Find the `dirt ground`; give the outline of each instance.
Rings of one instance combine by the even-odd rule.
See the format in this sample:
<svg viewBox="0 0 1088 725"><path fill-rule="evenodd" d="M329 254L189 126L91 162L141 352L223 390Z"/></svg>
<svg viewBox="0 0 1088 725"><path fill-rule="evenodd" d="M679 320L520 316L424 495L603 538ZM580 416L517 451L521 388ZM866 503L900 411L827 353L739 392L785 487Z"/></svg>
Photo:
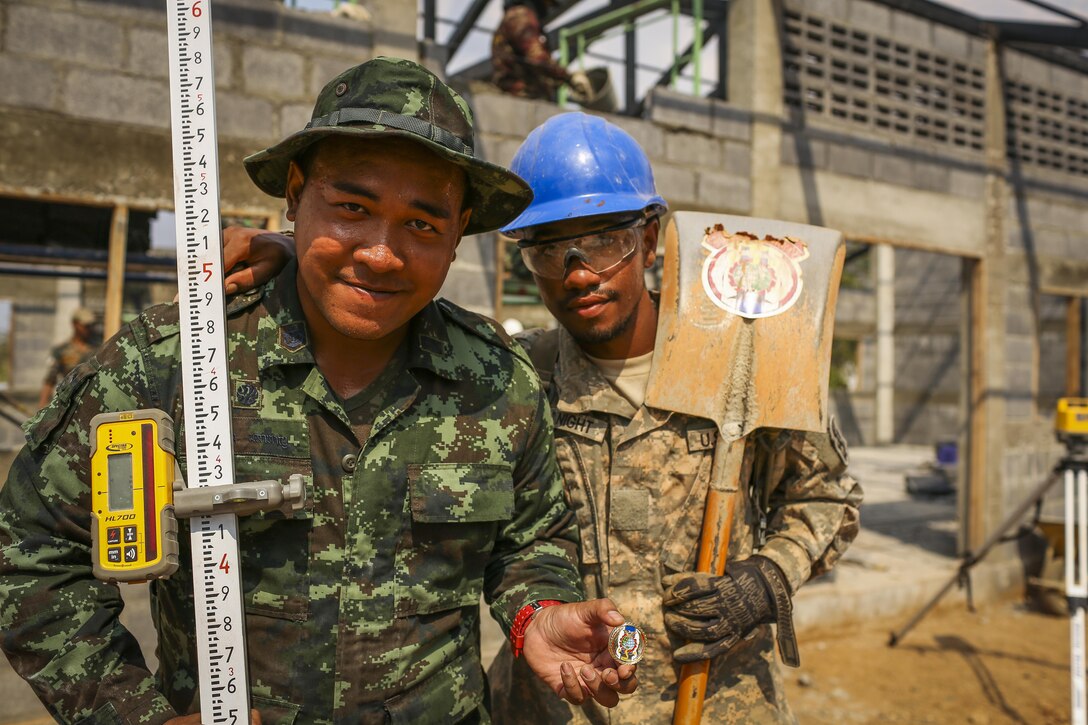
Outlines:
<svg viewBox="0 0 1088 725"><path fill-rule="evenodd" d="M975 725L1068 723L1070 719L1069 668L1069 619L1037 613L1015 599L990 604L973 614L956 605L931 612L894 649L887 646L889 632L901 628L910 617L873 621L856 632L804 633L800 640L802 667L795 671L785 667L789 700L801 725L853 723L950 723Z"/></svg>

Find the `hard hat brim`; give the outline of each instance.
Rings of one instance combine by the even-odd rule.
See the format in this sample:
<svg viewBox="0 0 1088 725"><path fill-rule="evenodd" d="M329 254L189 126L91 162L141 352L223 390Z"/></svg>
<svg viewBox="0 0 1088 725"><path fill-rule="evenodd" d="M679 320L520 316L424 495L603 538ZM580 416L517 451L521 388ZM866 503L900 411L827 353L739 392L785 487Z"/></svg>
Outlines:
<svg viewBox="0 0 1088 725"><path fill-rule="evenodd" d="M649 199L643 194L625 194L609 193L567 198L532 206L524 211L515 219L500 230L505 235L517 238L521 236L530 228L566 220L601 216L606 217L619 215L643 214L647 217L662 213L666 210L667 206L663 198L656 196Z"/></svg>

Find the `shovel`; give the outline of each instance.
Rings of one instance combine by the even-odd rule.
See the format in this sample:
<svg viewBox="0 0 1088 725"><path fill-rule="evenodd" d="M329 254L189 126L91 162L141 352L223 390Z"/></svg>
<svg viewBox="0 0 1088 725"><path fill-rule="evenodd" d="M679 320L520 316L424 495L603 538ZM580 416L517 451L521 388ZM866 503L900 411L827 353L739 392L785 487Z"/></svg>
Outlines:
<svg viewBox="0 0 1088 725"><path fill-rule="evenodd" d="M720 576L724 573L747 436L756 428L765 427L825 432L828 424L828 387L834 314L845 251L842 233L824 228L775 220L695 212L676 212L667 225L658 330L645 405L712 420L719 429L695 570ZM706 661L683 666L673 725L693 725L700 722L710 663Z"/></svg>

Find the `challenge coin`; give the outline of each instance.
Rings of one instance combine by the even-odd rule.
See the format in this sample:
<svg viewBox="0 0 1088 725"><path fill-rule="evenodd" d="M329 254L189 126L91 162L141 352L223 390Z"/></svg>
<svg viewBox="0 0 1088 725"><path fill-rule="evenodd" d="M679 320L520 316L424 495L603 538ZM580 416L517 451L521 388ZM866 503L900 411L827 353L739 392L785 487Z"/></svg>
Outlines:
<svg viewBox="0 0 1088 725"><path fill-rule="evenodd" d="M626 623L611 630L609 638L609 653L615 661L621 664L637 664L643 657L645 640L645 636L641 629L631 623Z"/></svg>

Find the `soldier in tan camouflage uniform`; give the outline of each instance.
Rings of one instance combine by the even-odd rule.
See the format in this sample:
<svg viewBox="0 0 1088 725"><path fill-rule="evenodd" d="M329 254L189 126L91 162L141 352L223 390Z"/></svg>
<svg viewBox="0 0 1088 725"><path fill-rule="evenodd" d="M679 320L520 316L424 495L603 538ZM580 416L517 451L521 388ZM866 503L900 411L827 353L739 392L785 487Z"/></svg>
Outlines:
<svg viewBox="0 0 1088 725"><path fill-rule="evenodd" d="M495 722L671 723L681 663L712 658L703 717L705 723L792 723L775 657L771 622L779 622L779 637L788 640L792 631L788 608L776 606L812 577L830 569L858 532L861 489L846 473L846 448L835 431L822 435L761 429L744 464L752 485L737 504L725 577L693 573L716 437L713 422L647 407L643 401L652 366L657 326L656 298L645 286L643 271L653 265L664 199L657 195L647 157L629 135L600 118L566 113L549 120L530 135L515 156L512 167L530 182L535 194L533 205L502 231L520 238L525 262L534 275L546 306L561 324L558 330L526 332L520 339L549 386L556 424L556 448L566 494L579 522L582 580L590 596L609 596L648 636L645 658L639 665L640 690L609 712L588 701L580 708L549 700L539 688L524 679L525 666L504 649L489 670ZM792 659L797 647L785 640L784 657ZM690 374L702 374L695 359Z"/></svg>
<svg viewBox="0 0 1088 725"><path fill-rule="evenodd" d="M49 401L57 385L77 366L90 357L101 342L101 333L98 327L99 322L97 316L91 310L81 307L74 311L71 318L72 328L72 337L51 350L48 370L42 385L39 402L39 408L44 407Z"/></svg>
<svg viewBox="0 0 1088 725"><path fill-rule="evenodd" d="M493 37L491 55L493 70L492 81L504 92L521 97L555 101L558 87L565 83L571 85L577 94L588 98L592 90L585 74L580 71L570 72L554 60L541 25L549 7L555 4L552 0L507 0L504 6L504 16Z"/></svg>
<svg viewBox="0 0 1088 725"><path fill-rule="evenodd" d="M504 629L517 631L522 657L551 695L612 705L635 685L631 666L617 668L605 651L609 627L624 621L608 600L562 604L580 599L576 533L555 464L549 408L529 362L496 324L442 301L434 302L462 234L491 230L515 217L532 196L518 176L472 157L472 121L463 100L422 67L408 61L378 58L339 75L322 90L308 128L245 161L252 178L266 192L286 197L299 258L268 284L231 302L228 311L232 420L238 481L304 476L307 488L306 510L255 514L239 522L252 701L264 723L487 723L485 681L479 657L479 601L482 594ZM180 369L179 312L176 304L150 308L65 379L52 403L26 425L27 443L0 494L0 625L4 652L60 722L127 723L200 722L190 552L182 546L180 571L151 587L160 669L153 675L118 617L122 606L117 587L92 578L90 548L89 421L96 413L154 407L168 411L176 422L178 463L186 468Z"/></svg>
<svg viewBox="0 0 1088 725"><path fill-rule="evenodd" d="M693 573L716 439L714 422L648 407L642 402L652 366L657 326L657 296L646 288L643 273L653 265L664 200L657 194L647 156L627 133L600 118L573 112L554 117L533 132L515 155L514 166L534 186L534 203L504 231L522 238L523 259L533 273L544 301L561 326L553 331L534 330L519 336L549 390L555 420L557 456L567 498L579 523L581 580L590 596L610 597L649 637L639 671L639 690L609 711L588 700L571 707L531 680L526 664L505 645L488 671L496 723L568 723L658 724L671 723L681 663L712 659L703 717L705 723L793 723L775 656L771 623L777 623L785 660L796 658L788 600L808 579L828 571L859 532L860 487L846 472L846 448L835 428L825 434L759 429L743 469L751 485L737 504L725 577ZM261 252L245 251L252 258L276 255L275 244ZM692 374L700 374L699 361L692 361ZM254 232L234 231L248 240Z"/></svg>

